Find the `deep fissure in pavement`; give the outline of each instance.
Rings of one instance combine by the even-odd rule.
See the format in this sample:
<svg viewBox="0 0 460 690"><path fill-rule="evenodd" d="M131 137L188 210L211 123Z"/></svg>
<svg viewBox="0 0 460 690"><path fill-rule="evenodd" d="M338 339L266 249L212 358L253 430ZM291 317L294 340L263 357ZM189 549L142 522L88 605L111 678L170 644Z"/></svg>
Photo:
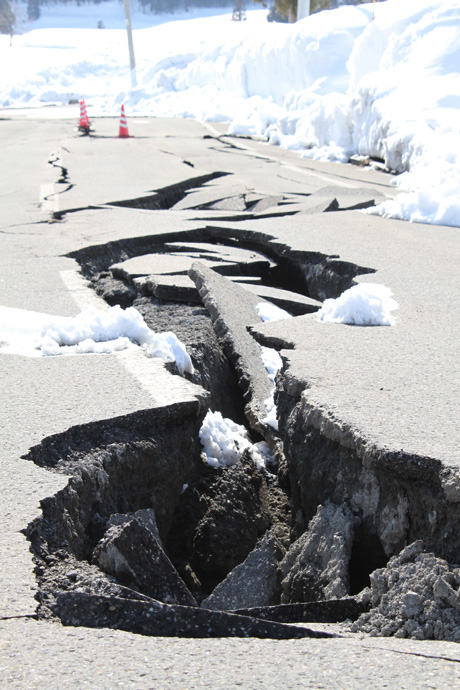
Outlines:
<svg viewBox="0 0 460 690"><path fill-rule="evenodd" d="M232 635L291 637L315 634L311 631L287 626L290 621L338 621L363 612L366 604L348 597L342 602L321 602L310 610L291 607L296 598L290 598L290 614L276 609L282 600L280 565L296 535L287 473L258 468L249 452L243 452L238 465L214 469L204 462L197 435L206 409L172 408L152 411L73 429L63 435L47 439L30 451L28 458L41 465L70 476L67 488L42 503L43 516L34 521L27 530L37 562L39 613L42 617L57 616L65 623L91 625L108 624L105 604L112 599L119 615L109 625L147 634ZM246 426L245 402L233 367L223 352L207 311L200 304L158 300L128 278L114 277L110 267L121 260L157 250L166 252L167 243L180 243L181 237L177 234L115 243L74 253L96 290L111 304L134 305L154 331L171 330L186 344L196 372L188 377L208 391L207 406ZM216 247L262 249L260 240L238 243L234 237L223 238L211 227L194 236L186 235L187 242L213 241ZM293 278L287 266L289 259L282 257L279 265L270 259L261 278L268 284L281 283L284 272ZM226 610L244 612L243 620L228 626ZM151 625L143 618L154 600L157 614ZM233 578L222 595L218 588ZM258 573L251 589L251 571ZM162 618L168 607L168 626ZM282 454L278 447L278 459L282 468ZM253 442L261 438L252 430ZM208 621L213 609L213 625ZM274 620L267 630L267 620Z"/></svg>
<svg viewBox="0 0 460 690"><path fill-rule="evenodd" d="M217 273L270 288L288 288L313 301L337 296L352 285L355 277L373 270L315 252L297 252L263 234L208 225L201 229L111 242L71 253L95 289L110 305L135 306L153 330L172 330L188 347L196 372L188 377L208 392L203 399L75 428L31 448L28 459L70 477L65 489L42 502L43 516L31 523L26 531L36 558L40 617L59 617L64 624L117 628L147 635L293 637L327 635L288 623L355 621L353 629L382 635L391 634L419 639L457 639L460 612L457 605L460 569L441 559L456 560L460 528L456 507L445 499L434 461L386 453L373 457L328 438L310 422L300 386L294 395L284 389L284 371L278 374L276 394L280 431L267 436L278 464L267 469L258 467L248 450L233 467L211 468L204 460L198 434L208 407L250 427L253 442L260 440L260 429L246 410L248 390L222 342L222 334L202 304L196 287L187 284L188 270L165 270L161 279L124 264L133 258L147 256L210 261ZM417 572L416 582L405 585L399 574ZM299 302L297 313L309 313L317 307ZM264 346L290 347L288 343L260 340ZM248 254L226 262L232 250ZM430 580L435 562L437 581Z"/></svg>
<svg viewBox="0 0 460 690"><path fill-rule="evenodd" d="M167 186L154 191L152 194L132 199L107 202L108 205L137 209L160 210L170 209L185 197L188 190L196 188L221 177L228 175L226 172L215 172L191 178L185 181Z"/></svg>

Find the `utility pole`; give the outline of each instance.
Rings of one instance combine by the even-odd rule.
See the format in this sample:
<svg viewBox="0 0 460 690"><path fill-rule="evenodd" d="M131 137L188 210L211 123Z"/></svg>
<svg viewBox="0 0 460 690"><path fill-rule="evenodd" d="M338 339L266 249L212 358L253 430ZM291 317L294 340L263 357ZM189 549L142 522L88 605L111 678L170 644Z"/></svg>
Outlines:
<svg viewBox="0 0 460 690"><path fill-rule="evenodd" d="M132 88L135 88L137 84L135 66L134 48L133 43L131 21L130 7L129 0L124 0L125 20L128 38L129 55L130 61L131 80L131 84Z"/></svg>
<svg viewBox="0 0 460 690"><path fill-rule="evenodd" d="M297 21L304 18L309 16L310 14L310 0L297 0Z"/></svg>

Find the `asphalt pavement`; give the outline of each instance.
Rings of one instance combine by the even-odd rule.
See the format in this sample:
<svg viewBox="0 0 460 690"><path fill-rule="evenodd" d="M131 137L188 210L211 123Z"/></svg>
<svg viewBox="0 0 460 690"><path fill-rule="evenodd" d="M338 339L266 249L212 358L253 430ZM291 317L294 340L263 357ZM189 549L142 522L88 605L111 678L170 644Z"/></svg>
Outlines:
<svg viewBox="0 0 460 690"><path fill-rule="evenodd" d="M104 629L71 628L36 620L34 564L23 530L40 513L40 500L64 487L67 478L38 467L22 458L33 445L70 427L184 400L200 400L200 389L179 377L164 378L163 366L135 351L102 357L27 357L0 351L2 444L0 449L1 525L0 683L6 688L275 688L446 688L460 684L460 652L457 644L349 636L330 640L266 641L250 639L194 640L146 637ZM77 109L56 108L37 111L0 110L0 136L3 150L0 178L0 306L72 317L87 306L103 304L79 273L79 264L67 254L111 242L183 232L193 233L212 226L224 235L236 232L231 213L200 208L156 209L116 207L113 202L150 197L165 189L162 198L170 198L176 185L220 171L219 184L247 189L262 197L284 196L296 209L301 195L317 195L318 209L327 196L320 191L333 186L340 208L347 209L347 198L391 198L395 192L390 174L349 166L310 161L260 142L222 137L226 126L183 120L128 118L131 138L119 139L117 118L94 119L92 137L79 135ZM370 445L431 457L454 472L453 502L460 500L457 470L460 460L459 400L460 365L458 332L460 243L458 229L410 224L343 209L334 213L273 214L238 222L238 232L246 238L252 234L290 253L319 253L372 270L355 279L390 286L399 305L396 327L366 329L322 324L311 314L294 319L288 330L274 323L259 330L297 346L283 352L296 376L308 380L311 403L328 412L336 427L351 429Z"/></svg>

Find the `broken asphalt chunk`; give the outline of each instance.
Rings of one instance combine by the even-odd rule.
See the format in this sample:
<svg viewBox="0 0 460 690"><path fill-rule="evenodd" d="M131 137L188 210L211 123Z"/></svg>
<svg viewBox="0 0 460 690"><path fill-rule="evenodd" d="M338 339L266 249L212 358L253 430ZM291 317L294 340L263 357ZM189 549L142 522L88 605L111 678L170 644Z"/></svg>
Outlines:
<svg viewBox="0 0 460 690"><path fill-rule="evenodd" d="M302 204L301 214L308 214L369 208L385 200L385 196L380 192L376 190L367 188L356 188L337 186L329 186L320 189L308 196L306 200Z"/></svg>
<svg viewBox="0 0 460 690"><path fill-rule="evenodd" d="M53 608L65 626L79 626L117 629L148 636L168 636L198 638L237 637L250 637L268 639L330 638L338 636L327 632L310 630L306 628L241 616L231 613L211 611L194 607L165 605L153 600L147 602L75 592L61 592Z"/></svg>
<svg viewBox="0 0 460 690"><path fill-rule="evenodd" d="M318 601L303 603L284 604L276 606L267 606L244 609L236 609L234 613L267 620L286 623L297 623L301 622L312 623L338 623L347 620L354 621L368 610L369 606L364 597L346 597L325 601Z"/></svg>
<svg viewBox="0 0 460 690"><path fill-rule="evenodd" d="M234 568L225 579L217 586L209 597L201 603L202 608L217 610L231 610L235 609L268 606L276 603L279 596L279 570L277 556L284 552L274 536L269 533L261 542L247 557L244 562Z"/></svg>
<svg viewBox="0 0 460 690"><path fill-rule="evenodd" d="M124 584L138 589L145 594L163 602L187 605L194 605L195 601L151 530L140 519L134 518L123 525L116 525L110 528L104 537L97 545L93 553L93 561L104 571L116 577Z"/></svg>
<svg viewBox="0 0 460 690"><path fill-rule="evenodd" d="M257 305L264 301L257 296L250 293L240 286L221 276L204 264L196 262L188 273L194 281L200 294L201 298L211 317L217 337L227 357L235 368L240 386L247 401L246 412L250 425L265 436L267 432L267 426L263 421L267 414L264 402L272 394L272 386L262 361L260 347L246 329L249 325L260 323L261 320L257 312Z"/></svg>

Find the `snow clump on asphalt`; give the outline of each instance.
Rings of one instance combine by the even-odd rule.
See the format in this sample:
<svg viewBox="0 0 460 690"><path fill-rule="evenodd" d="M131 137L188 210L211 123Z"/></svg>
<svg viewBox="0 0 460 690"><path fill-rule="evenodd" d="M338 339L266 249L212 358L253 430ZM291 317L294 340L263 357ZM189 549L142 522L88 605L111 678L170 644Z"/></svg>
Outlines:
<svg viewBox="0 0 460 690"><path fill-rule="evenodd" d="M199 436L206 458L206 462L214 468L235 466L241 458L244 451L248 451L259 469L265 467L268 462L273 462L273 457L266 443L262 442L253 444L245 427L236 423L228 418L224 418L220 412L209 410L203 421Z"/></svg>
<svg viewBox="0 0 460 690"><path fill-rule="evenodd" d="M291 318L291 314L285 310L271 303L266 302L262 302L256 305L256 309L259 316L263 322L271 322L280 320L288 318Z"/></svg>
<svg viewBox="0 0 460 690"><path fill-rule="evenodd" d="M106 310L91 308L83 311L75 317L50 317L43 323L39 347L45 357L65 354L108 353L128 348L134 342L139 344L145 351L148 356L161 358L175 362L179 373L193 373L193 365L184 345L173 332L155 333L148 327L139 311L133 307L123 309L117 305Z"/></svg>
<svg viewBox="0 0 460 690"><path fill-rule="evenodd" d="M395 324L395 319L391 312L399 307L398 303L393 299L391 290L387 286L371 283L362 283L354 286L345 291L337 299L326 299L317 314L317 318L325 323L348 324L366 326L391 326Z"/></svg>

